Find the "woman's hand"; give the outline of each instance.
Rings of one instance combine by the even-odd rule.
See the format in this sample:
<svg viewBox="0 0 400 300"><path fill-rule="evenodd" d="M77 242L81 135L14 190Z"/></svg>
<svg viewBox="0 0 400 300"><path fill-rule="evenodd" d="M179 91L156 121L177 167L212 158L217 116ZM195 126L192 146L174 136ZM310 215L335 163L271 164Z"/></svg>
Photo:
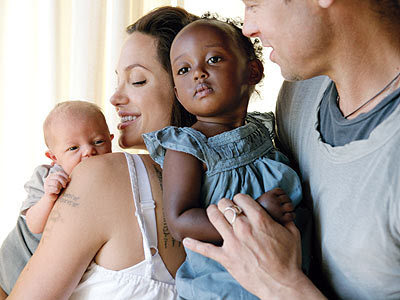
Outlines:
<svg viewBox="0 0 400 300"><path fill-rule="evenodd" d="M186 248L220 262L244 288L262 299L279 298L287 298L310 299L315 296L317 300L323 298L322 294L315 288L301 270L301 249L300 234L294 223L290 222L283 226L275 222L259 204L248 195L237 194L232 201L224 198L218 204L218 208L212 204L207 210L208 217L223 238L224 242L222 248L213 245L186 238L183 242ZM223 213L226 208L235 204L242 209L243 213L238 215L232 225L226 220Z"/></svg>

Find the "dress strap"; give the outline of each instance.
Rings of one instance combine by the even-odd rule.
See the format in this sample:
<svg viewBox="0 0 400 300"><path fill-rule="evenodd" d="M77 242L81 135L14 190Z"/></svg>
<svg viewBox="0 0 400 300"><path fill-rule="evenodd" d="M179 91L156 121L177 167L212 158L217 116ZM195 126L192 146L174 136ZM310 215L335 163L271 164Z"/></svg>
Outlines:
<svg viewBox="0 0 400 300"><path fill-rule="evenodd" d="M144 165L140 158L135 154L124 153L127 161L130 176L132 192L136 210L135 215L137 218L138 222L142 235L144 253L145 259L148 263L145 273L145 277L151 278L152 274L152 262L151 264L152 256L150 246L153 243L149 243L149 236L147 228L148 228L145 220L146 218L146 212L151 205L147 204L150 201L145 201L144 207L141 203L141 197L140 186L146 185L146 181L140 180L140 182L138 178L146 176L145 179L147 179L147 185L149 185L146 170L144 169L145 172L143 176L143 171ZM138 168L139 169L143 170L138 172ZM140 172L140 176L136 173ZM154 207L154 201L152 206Z"/></svg>
<svg viewBox="0 0 400 300"><path fill-rule="evenodd" d="M150 248L154 248L157 252L158 251L157 247L158 243L157 236L157 227L155 211L155 202L152 195L151 186L145 166L142 160L139 155L134 155L133 158L136 166L136 170L138 179L138 184L140 195L141 213L144 221L146 233Z"/></svg>

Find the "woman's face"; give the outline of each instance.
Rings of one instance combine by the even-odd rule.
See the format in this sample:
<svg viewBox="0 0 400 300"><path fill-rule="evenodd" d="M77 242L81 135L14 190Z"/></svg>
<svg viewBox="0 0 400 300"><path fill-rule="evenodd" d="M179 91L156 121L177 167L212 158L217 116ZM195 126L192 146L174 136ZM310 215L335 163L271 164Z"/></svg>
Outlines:
<svg viewBox="0 0 400 300"><path fill-rule="evenodd" d="M170 124L171 115L174 98L173 88L169 74L162 66L158 60L157 55L157 41L154 37L138 32L134 32L128 38L123 45L116 71L118 78L118 86L110 101L115 106L121 121L118 125L120 133L119 145L123 148L145 148L141 134L160 129Z"/></svg>

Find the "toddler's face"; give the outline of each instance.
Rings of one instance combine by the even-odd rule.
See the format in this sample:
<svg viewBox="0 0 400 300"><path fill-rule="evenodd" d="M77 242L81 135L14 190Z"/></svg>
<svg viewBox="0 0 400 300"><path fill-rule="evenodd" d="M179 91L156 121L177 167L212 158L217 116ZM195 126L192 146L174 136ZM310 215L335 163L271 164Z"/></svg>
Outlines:
<svg viewBox="0 0 400 300"><path fill-rule="evenodd" d="M75 167L83 160L91 156L103 154L111 152L113 135L110 135L108 128L104 121L93 117L85 118L77 117L66 118L62 120L57 120L52 128L53 138L52 149L45 154L63 168L67 174L70 174Z"/></svg>
<svg viewBox="0 0 400 300"><path fill-rule="evenodd" d="M184 107L190 112L199 117L211 117L232 114L239 110L243 111L243 105L247 105L247 100L246 96L248 91L247 76L247 59L232 38L222 26L230 26L226 24L217 25L213 24L202 23L194 23L185 28L177 37L173 43L171 50L171 59L172 69L177 97Z"/></svg>

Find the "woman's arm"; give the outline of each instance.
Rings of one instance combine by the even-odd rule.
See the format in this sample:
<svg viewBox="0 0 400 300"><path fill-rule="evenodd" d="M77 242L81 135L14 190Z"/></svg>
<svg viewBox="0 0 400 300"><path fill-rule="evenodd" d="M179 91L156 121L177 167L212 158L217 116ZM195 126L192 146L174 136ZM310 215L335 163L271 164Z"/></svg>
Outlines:
<svg viewBox="0 0 400 300"><path fill-rule="evenodd" d="M218 243L222 242L221 236L210 222L207 215L200 198L200 192L202 181L203 167L201 162L192 155L181 152L171 150L167 150L164 161L163 170L163 202L167 223L172 236L179 241L186 237L194 238L203 241Z"/></svg>
<svg viewBox="0 0 400 300"><path fill-rule="evenodd" d="M207 210L210 221L221 234L224 242L222 247L218 247L191 239L185 239L183 242L186 247L205 256L215 260L222 264L240 284L250 292L262 299L326 299L301 270L301 255L300 234L293 222L289 223L284 226L277 223L249 196L239 194L234 197L234 203L243 209L243 214L238 215L233 225L229 224L221 212L227 207L233 205L232 201L223 198L218 204L218 208L214 205L210 206Z"/></svg>
<svg viewBox="0 0 400 300"><path fill-rule="evenodd" d="M104 215L107 209L104 193L107 179L107 175L102 172L98 160L89 159L78 166L71 176L71 181L68 187L60 196L49 217L40 243L36 251L24 269L8 299L38 299L42 300L51 299L68 299L74 290L91 261L103 244L107 242L107 225L104 221Z"/></svg>

